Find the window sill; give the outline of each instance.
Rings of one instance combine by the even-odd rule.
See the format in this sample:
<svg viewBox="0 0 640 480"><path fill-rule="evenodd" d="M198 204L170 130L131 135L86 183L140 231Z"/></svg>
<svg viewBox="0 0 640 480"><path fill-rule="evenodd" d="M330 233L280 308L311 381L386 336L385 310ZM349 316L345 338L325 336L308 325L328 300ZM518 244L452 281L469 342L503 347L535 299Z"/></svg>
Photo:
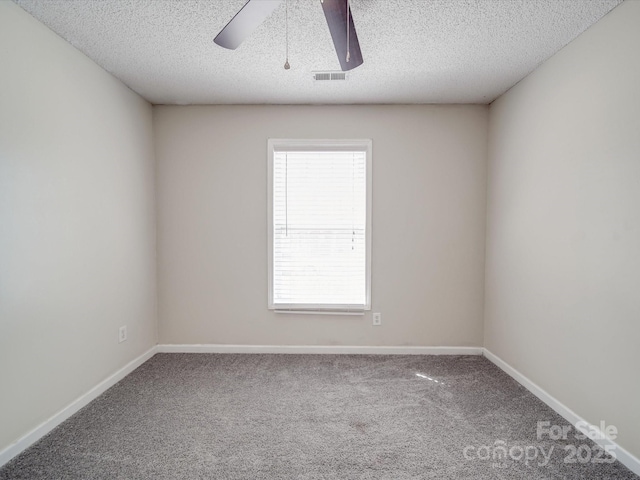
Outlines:
<svg viewBox="0 0 640 480"><path fill-rule="evenodd" d="M275 313L284 314L300 314L323 315L358 316L362 316L366 313L364 309L358 310L319 310L291 309L279 309L274 309Z"/></svg>

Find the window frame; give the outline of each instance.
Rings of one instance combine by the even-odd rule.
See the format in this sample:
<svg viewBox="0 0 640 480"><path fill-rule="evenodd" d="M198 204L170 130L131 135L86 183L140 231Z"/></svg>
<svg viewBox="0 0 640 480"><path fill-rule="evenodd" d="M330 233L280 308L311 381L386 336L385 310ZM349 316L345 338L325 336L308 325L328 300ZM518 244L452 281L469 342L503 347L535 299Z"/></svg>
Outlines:
<svg viewBox="0 0 640 480"><path fill-rule="evenodd" d="M363 315L365 311L371 310L371 274L372 242L372 139L268 139L267 145L268 151L268 179L267 208L268 240L267 244L268 254L268 309L280 313L307 313L346 315ZM327 304L275 304L274 299L274 211L274 152L287 151L347 151L351 150L362 151L366 153L365 173L366 181L366 216L365 239L365 305Z"/></svg>

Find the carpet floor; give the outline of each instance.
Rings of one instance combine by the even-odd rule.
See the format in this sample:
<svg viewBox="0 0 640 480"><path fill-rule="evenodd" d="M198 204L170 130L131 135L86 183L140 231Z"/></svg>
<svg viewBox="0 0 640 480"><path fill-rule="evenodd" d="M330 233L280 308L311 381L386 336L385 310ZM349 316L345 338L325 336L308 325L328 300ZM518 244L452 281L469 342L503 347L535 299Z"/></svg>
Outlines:
<svg viewBox="0 0 640 480"><path fill-rule="evenodd" d="M20 455L0 469L0 479L390 479L640 479L589 440L579 440L571 427L567 439L551 440L548 435L537 438L538 422L548 421L550 426L570 425L503 372L480 356L260 355L208 354L158 354Z"/></svg>

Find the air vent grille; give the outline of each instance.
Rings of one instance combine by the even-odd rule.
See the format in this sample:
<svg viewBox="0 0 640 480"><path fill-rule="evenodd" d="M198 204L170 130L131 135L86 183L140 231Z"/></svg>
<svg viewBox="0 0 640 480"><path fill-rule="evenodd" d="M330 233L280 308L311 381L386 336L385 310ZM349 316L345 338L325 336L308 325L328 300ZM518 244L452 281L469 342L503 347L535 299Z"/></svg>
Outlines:
<svg viewBox="0 0 640 480"><path fill-rule="evenodd" d="M314 80L319 81L327 81L342 80L346 80L347 76L345 72L314 72L313 77L314 75Z"/></svg>

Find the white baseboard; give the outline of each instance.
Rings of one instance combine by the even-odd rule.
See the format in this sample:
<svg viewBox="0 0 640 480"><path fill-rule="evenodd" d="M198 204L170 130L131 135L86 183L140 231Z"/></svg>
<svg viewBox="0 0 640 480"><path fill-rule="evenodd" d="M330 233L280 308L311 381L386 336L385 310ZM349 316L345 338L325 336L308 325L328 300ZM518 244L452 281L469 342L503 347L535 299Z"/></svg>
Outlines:
<svg viewBox="0 0 640 480"><path fill-rule="evenodd" d="M0 452L0 467L22 452L52 430L110 388L152 357L157 352L157 347L155 346L129 363L77 399L15 442L10 445Z"/></svg>
<svg viewBox="0 0 640 480"><path fill-rule="evenodd" d="M241 353L264 354L365 354L398 355L482 355L483 347L440 347L418 346L414 347L408 346L305 346L277 345L237 345L215 344L185 344L181 345L171 344L158 345L158 353Z"/></svg>
<svg viewBox="0 0 640 480"><path fill-rule="evenodd" d="M482 347L364 347L360 346L322 345L213 345L158 345L158 353L278 353L301 354L336 354L349 355L353 354L372 355L482 355Z"/></svg>
<svg viewBox="0 0 640 480"><path fill-rule="evenodd" d="M489 360L514 379L539 399L574 426L580 422L583 425L587 425L586 429L595 432L600 432L598 427L589 423L569 408L503 360L484 347L483 355ZM614 451L618 460L630 470L640 476L640 459L639 459L612 440L607 438L603 435L598 435L599 438L594 440L598 444L603 447L607 445L614 447Z"/></svg>

